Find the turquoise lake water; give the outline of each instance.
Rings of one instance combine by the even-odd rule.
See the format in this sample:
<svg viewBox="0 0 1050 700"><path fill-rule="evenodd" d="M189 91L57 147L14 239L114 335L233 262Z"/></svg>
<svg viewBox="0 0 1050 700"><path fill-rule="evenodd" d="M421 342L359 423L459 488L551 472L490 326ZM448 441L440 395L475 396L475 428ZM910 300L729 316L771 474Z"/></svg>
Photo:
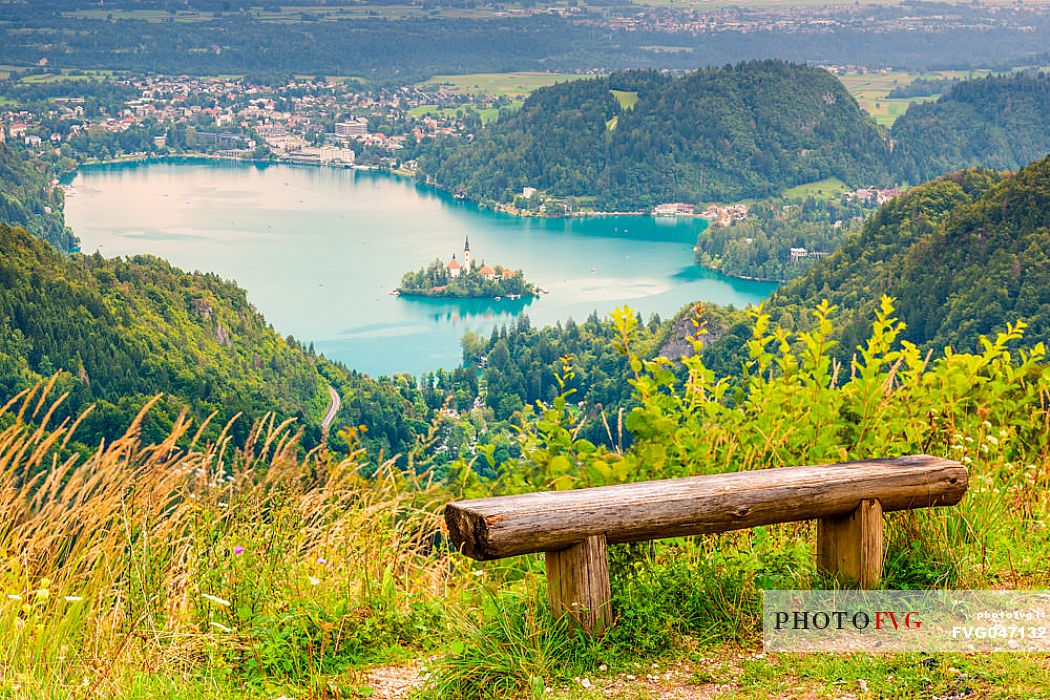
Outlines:
<svg viewBox="0 0 1050 700"><path fill-rule="evenodd" d="M66 217L88 254L97 250L108 256L148 253L158 255L185 269L215 272L245 287L252 302L282 335L291 335L355 369L372 374L426 371L460 364L460 339L467 330L486 334L525 311L535 326L587 317L593 310L604 315L624 303L644 313L669 317L686 304L700 300L742 306L767 298L776 285L733 279L695 266L691 251L706 223L699 219L660 219L632 216L577 219L520 218L484 210L408 180L382 173L281 165L262 166L218 161L162 161L86 167L71 179L75 192L66 198ZM409 299L389 296L405 271L417 269L436 258L462 257L463 240L469 236L473 257L525 271L526 277L551 293L534 301Z"/></svg>

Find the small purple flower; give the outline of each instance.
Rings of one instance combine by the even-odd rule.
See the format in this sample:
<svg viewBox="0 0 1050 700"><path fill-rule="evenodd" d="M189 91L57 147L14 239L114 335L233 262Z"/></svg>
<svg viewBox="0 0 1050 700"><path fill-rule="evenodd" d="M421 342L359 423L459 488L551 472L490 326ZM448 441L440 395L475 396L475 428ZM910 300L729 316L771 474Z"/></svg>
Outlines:
<svg viewBox="0 0 1050 700"><path fill-rule="evenodd" d="M317 559L317 563L322 566L326 565L328 563L326 559L322 557L318 557Z"/></svg>
<svg viewBox="0 0 1050 700"><path fill-rule="evenodd" d="M233 551L234 555L242 555L245 551L243 546L238 545L234 547Z"/></svg>

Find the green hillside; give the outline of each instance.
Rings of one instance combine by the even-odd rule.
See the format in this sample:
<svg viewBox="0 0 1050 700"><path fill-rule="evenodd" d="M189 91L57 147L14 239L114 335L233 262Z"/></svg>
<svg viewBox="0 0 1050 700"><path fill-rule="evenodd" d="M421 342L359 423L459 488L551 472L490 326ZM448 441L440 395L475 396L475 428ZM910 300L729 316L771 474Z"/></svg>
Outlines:
<svg viewBox="0 0 1050 700"><path fill-rule="evenodd" d="M822 69L772 60L699 70L677 79L653 72L635 71L544 87L531 94L519 111L480 131L471 139L441 139L422 146L421 169L433 182L486 203L510 203L528 186L556 198L579 198L604 210L636 210L671 201L701 203L773 196L809 183L839 180L848 187L921 183L967 166L1013 170L1050 153L1050 77L1039 73L961 81L936 102L914 104L888 134L874 124L835 76ZM633 95L630 106L617 96Z"/></svg>
<svg viewBox="0 0 1050 700"><path fill-rule="evenodd" d="M547 87L534 92L520 110L479 133L473 141L438 141L421 158L424 171L446 188L463 188L470 197L506 202L528 185L557 196L593 196L601 209L636 209L667 201L729 200L770 195L799 184L835 177L855 186L888 181L887 149L876 128L838 80L825 70L771 60L703 70L675 79L653 72L630 72ZM626 91L638 95L632 107L623 107L615 96Z"/></svg>
<svg viewBox="0 0 1050 700"><path fill-rule="evenodd" d="M0 144L0 222L23 227L36 236L45 239L59 249L65 251L78 249L78 240L64 225L63 198L60 190L51 184L51 176L44 164L24 159L4 144Z"/></svg>
<svg viewBox="0 0 1050 700"><path fill-rule="evenodd" d="M914 104L895 124L892 131L894 145L891 161L893 172L903 181L918 183L961 168L979 166L1005 170L1015 170L1050 153L1050 75L1044 74L1021 74L1010 77L992 77L958 83L944 96L935 102Z"/></svg>
<svg viewBox="0 0 1050 700"><path fill-rule="evenodd" d="M846 348L855 346L883 293L896 297L899 317L908 325L900 337L921 346L939 350L949 344L959 349L975 347L978 337L1004 330L1007 324L1021 319L1030 324L1025 336L1035 341L1050 341L1050 157L1007 177L988 170L968 170L919 186L881 208L838 252L800 278L784 286L768 303L770 314L789 323L806 323L806 310L825 298L838 306Z"/></svg>
<svg viewBox="0 0 1050 700"><path fill-rule="evenodd" d="M121 434L146 400L160 391L167 395L146 426L146 436L164 435L184 406L199 420L216 410L211 435L238 412L253 420L272 410L279 419L294 418L307 429L306 444L318 441L321 421L329 404L329 382L340 391L344 402L334 427L365 425L368 444L387 451L404 449L414 437L413 408L390 380L383 385L319 358L293 340L281 338L248 301L243 290L213 274L186 273L151 255L118 260L77 254L67 257L22 229L0 224L0 393L7 398L41 378L63 369L59 388L72 394L59 414L74 415L93 402L97 408L86 418L81 436L91 442ZM246 437L249 419L233 425L232 433L237 440Z"/></svg>

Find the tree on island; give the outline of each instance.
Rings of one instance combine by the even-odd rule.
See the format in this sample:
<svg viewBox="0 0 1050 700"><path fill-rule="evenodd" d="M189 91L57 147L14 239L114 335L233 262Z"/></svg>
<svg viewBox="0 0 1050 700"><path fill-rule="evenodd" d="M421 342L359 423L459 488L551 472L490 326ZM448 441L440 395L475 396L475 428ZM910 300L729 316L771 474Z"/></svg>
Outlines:
<svg viewBox="0 0 1050 700"><path fill-rule="evenodd" d="M498 265L492 267L471 259L469 241L465 242L462 262L454 254L447 264L438 259L417 271L405 273L397 292L403 295L462 298L514 297L539 294L538 289L526 280L521 270L514 270Z"/></svg>

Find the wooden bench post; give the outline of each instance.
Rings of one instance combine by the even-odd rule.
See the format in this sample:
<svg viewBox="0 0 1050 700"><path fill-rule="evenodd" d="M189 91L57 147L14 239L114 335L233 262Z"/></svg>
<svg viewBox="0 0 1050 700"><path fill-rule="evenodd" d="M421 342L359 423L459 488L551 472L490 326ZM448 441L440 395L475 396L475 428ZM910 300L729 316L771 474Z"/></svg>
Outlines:
<svg viewBox="0 0 1050 700"><path fill-rule="evenodd" d="M567 614L588 633L601 634L612 623L610 582L608 567L606 538L604 533L587 537L581 542L563 550L545 552L546 572L549 600L555 615Z"/></svg>
<svg viewBox="0 0 1050 700"><path fill-rule="evenodd" d="M877 587L882 575L883 535L883 510L879 499L863 499L855 510L845 515L818 520L817 537L817 564L819 569L834 576L841 582L848 585L858 585L862 590Z"/></svg>

